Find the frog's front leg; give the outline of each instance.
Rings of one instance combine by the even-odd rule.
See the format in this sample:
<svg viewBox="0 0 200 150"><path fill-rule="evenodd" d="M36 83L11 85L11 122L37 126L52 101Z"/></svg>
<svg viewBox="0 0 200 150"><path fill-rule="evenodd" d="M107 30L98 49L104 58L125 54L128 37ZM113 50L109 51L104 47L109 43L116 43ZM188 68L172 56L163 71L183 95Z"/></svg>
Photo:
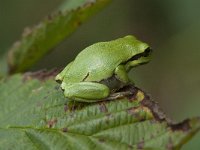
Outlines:
<svg viewBox="0 0 200 150"><path fill-rule="evenodd" d="M124 65L119 65L115 70L114 72L117 79L119 79L122 83L126 84L130 82L130 80L127 73L126 69Z"/></svg>
<svg viewBox="0 0 200 150"><path fill-rule="evenodd" d="M64 91L64 95L70 99L71 99L82 102L95 102L105 98L109 96L110 92L109 88L105 85L99 83L93 82L81 82L77 83L67 84L63 82L61 85L61 87Z"/></svg>

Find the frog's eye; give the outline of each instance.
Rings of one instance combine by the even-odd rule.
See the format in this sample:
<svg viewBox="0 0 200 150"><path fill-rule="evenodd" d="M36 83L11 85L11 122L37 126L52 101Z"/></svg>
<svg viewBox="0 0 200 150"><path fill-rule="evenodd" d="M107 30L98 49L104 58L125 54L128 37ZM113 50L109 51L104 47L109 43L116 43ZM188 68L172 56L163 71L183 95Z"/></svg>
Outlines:
<svg viewBox="0 0 200 150"><path fill-rule="evenodd" d="M153 50L149 47L146 49L145 50L142 55L144 57L148 57L152 51Z"/></svg>

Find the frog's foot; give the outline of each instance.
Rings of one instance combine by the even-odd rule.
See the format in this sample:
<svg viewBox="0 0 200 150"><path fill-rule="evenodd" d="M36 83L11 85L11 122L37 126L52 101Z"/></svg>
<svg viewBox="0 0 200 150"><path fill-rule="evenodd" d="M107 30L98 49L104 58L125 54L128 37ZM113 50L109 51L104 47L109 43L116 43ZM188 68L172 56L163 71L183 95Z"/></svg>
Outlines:
<svg viewBox="0 0 200 150"><path fill-rule="evenodd" d="M130 97L131 95L131 97L137 93L137 88L132 84L128 84L130 85L125 86L116 92L111 94L110 95L110 96L105 99L108 100L113 100L122 98L126 97Z"/></svg>
<svg viewBox="0 0 200 150"><path fill-rule="evenodd" d="M131 91L126 91L122 92L118 92L111 94L110 95L107 99L106 97L106 100L113 100L118 99L129 96L133 94Z"/></svg>

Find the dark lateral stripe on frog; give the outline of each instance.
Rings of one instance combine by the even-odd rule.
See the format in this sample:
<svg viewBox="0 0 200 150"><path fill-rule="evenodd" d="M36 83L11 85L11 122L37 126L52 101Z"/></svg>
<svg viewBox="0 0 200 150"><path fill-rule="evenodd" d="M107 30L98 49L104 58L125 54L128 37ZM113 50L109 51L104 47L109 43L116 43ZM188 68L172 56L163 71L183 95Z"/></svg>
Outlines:
<svg viewBox="0 0 200 150"><path fill-rule="evenodd" d="M132 57L127 61L122 64L126 64L127 62L136 60L142 57L148 57L152 51L153 50L149 47L142 53L140 53Z"/></svg>

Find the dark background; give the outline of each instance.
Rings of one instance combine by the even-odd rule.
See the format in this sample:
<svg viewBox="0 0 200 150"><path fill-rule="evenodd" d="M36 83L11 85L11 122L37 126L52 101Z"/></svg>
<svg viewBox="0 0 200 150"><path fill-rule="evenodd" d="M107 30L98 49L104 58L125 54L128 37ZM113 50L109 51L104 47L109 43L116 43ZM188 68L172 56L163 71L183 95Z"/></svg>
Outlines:
<svg viewBox="0 0 200 150"><path fill-rule="evenodd" d="M55 50L38 63L32 70L36 70L44 68L62 67L72 60L82 49L96 42L110 40L130 34L134 35L140 39L149 43L154 50L153 59L149 64L136 68L130 72L130 77L134 79L137 86L149 93L154 100L158 101L163 109L170 117L176 121L180 121L187 117L200 116L200 0L169 0L165 1L155 0L114 0L112 4L84 24L69 38L56 47ZM62 0L18 0L12 1L0 0L0 55L6 52L14 41L18 40L23 30L27 26L32 26L36 24L61 4ZM185 150L200 148L200 133L187 144L184 147Z"/></svg>

